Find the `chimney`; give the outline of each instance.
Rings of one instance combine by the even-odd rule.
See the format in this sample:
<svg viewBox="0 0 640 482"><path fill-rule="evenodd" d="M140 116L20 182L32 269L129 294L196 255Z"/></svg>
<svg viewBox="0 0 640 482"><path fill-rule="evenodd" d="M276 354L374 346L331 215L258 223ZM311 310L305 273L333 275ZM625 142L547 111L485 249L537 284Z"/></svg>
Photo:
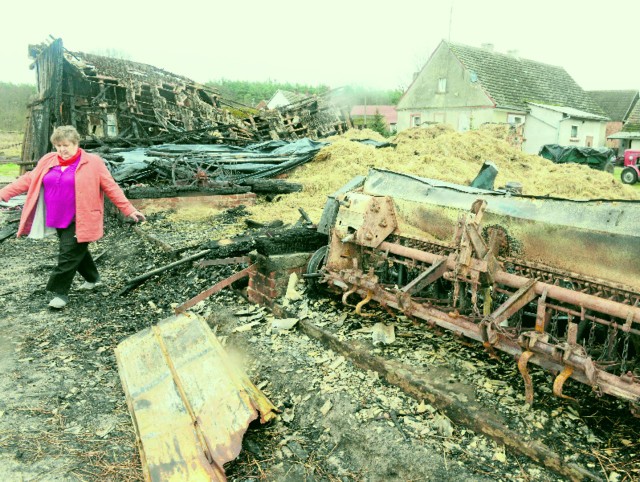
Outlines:
<svg viewBox="0 0 640 482"><path fill-rule="evenodd" d="M517 59L518 57L519 59L519 54L518 50L508 50L507 53L508 55L513 57Z"/></svg>
<svg viewBox="0 0 640 482"><path fill-rule="evenodd" d="M493 51L494 49L494 44L492 43L482 43L480 47L488 51Z"/></svg>

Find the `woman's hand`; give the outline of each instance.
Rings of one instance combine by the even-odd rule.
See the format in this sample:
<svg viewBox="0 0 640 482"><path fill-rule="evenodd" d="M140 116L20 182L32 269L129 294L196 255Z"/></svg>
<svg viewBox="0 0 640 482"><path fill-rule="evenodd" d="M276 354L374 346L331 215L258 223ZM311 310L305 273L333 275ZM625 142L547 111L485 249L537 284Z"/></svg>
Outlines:
<svg viewBox="0 0 640 482"><path fill-rule="evenodd" d="M146 221L146 217L140 212L136 210L131 214L129 216L133 221L137 223L137 222Z"/></svg>

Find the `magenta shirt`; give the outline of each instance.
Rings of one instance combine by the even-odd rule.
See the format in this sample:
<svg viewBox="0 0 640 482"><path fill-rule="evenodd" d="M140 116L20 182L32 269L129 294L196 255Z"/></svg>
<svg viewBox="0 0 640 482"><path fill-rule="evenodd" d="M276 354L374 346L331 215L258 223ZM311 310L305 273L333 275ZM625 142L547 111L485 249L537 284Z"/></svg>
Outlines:
<svg viewBox="0 0 640 482"><path fill-rule="evenodd" d="M80 158L70 165L63 172L60 166L56 166L50 169L43 179L44 193L44 200L46 208L46 226L53 228L67 228L75 218L76 207L75 198L75 174Z"/></svg>

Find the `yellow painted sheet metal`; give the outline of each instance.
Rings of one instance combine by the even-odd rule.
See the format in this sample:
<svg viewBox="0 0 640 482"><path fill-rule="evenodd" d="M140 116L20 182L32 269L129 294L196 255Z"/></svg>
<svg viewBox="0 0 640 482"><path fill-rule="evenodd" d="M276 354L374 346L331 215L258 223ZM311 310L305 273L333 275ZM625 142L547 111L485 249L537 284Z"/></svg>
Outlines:
<svg viewBox="0 0 640 482"><path fill-rule="evenodd" d="M196 315L188 313L168 318L122 341L115 350L120 376L137 435L145 478L154 481L226 481L223 464L235 458L240 453L242 438L250 422L259 416L263 423L275 417L275 407L226 354L223 348L204 320Z"/></svg>

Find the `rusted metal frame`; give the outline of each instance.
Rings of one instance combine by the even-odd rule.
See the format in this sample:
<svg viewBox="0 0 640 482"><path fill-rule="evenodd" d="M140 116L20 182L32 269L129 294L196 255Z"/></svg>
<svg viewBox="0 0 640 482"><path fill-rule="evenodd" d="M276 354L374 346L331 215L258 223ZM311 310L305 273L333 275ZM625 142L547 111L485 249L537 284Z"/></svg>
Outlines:
<svg viewBox="0 0 640 482"><path fill-rule="evenodd" d="M537 294L541 295L546 288L550 298L563 302L583 307L589 310L625 319L631 310L633 313L633 321L640 323L640 308L623 304L618 302L604 299L583 293L579 293L569 289L541 282L537 282L534 289ZM379 249L398 255L433 264L444 257L438 255L386 242L379 244ZM524 277L498 270L495 274L495 283L518 289L527 283L529 279ZM486 262L472 259L471 266L475 271L486 272ZM455 260L450 255L447 259L447 267L452 271L456 268Z"/></svg>
<svg viewBox="0 0 640 482"><path fill-rule="evenodd" d="M547 310L546 301L548 293L548 288L545 287L542 292L538 301L535 327L535 331L542 333L546 332L551 316L550 311Z"/></svg>
<svg viewBox="0 0 640 482"><path fill-rule="evenodd" d="M424 271L417 277L401 289L400 291L411 295L419 292L427 286L443 276L444 273L447 269L446 259L442 259L431 265L431 267Z"/></svg>
<svg viewBox="0 0 640 482"><path fill-rule="evenodd" d="M538 296L535 292L534 287L536 280L529 280L529 282L524 285L514 293L501 305L485 319L490 322L498 324L508 319Z"/></svg>
<svg viewBox="0 0 640 482"><path fill-rule="evenodd" d="M614 325L619 325L618 323L611 321L592 315L587 314L568 307L546 302L546 307L553 310L564 313L571 317L575 316L578 317L582 317L582 319L592 321L607 327ZM496 292L508 295L513 295L512 291L498 287L494 287ZM640 335L640 329L632 328L630 326L628 331L632 334Z"/></svg>
<svg viewBox="0 0 640 482"><path fill-rule="evenodd" d="M201 260L197 263L197 267L202 268L208 266L228 265L235 264L246 264L250 262L252 258L245 256L240 257L236 257L219 259L215 259Z"/></svg>
<svg viewBox="0 0 640 482"><path fill-rule="evenodd" d="M604 280L596 279L582 274L549 267L541 264L513 258L504 258L503 261L513 264L517 270L534 270L539 273L543 272L562 279L569 278L571 282L590 283L602 287L606 287L622 295L638 297L638 293L630 287L626 285ZM535 274L527 273L527 277L537 277Z"/></svg>
<svg viewBox="0 0 640 482"><path fill-rule="evenodd" d="M255 267L255 263L245 268L197 295L174 309L175 313L178 314L183 312L210 296L230 285L234 282L249 275L250 271Z"/></svg>
<svg viewBox="0 0 640 482"><path fill-rule="evenodd" d="M522 355L523 351L533 351L536 355L531 357L530 362L552 372L561 372L567 363L576 369L570 377L580 382L592 386L595 379L599 390L610 395L634 402L640 402L640 382L630 383L601 369L594 367L589 357L573 352L569 353L563 363L557 361L554 357L558 351L558 347L543 340L538 340L533 344L524 348L515 340L509 337L504 333L499 333L497 341L492 347L518 358ZM482 343L482 337L479 325L470 321L464 316L453 317L435 308L422 305L411 300L409 308L413 316L422 319L428 323ZM401 311L408 308L400 306L400 302L394 294L379 287L373 291L372 299L384 305ZM370 287L359 287L354 284L351 288L351 294L356 293L364 297L369 293ZM330 273L328 281L338 286L344 283L338 274ZM593 367L593 373L585 373L584 367Z"/></svg>
<svg viewBox="0 0 640 482"><path fill-rule="evenodd" d="M466 224L466 234L476 254L478 259L484 259L489 252L489 251L484 241L481 236L478 232L476 225L472 225Z"/></svg>
<svg viewBox="0 0 640 482"><path fill-rule="evenodd" d="M497 341L499 331L501 331L500 324L512 316L527 305L538 296L535 292L534 287L536 280L528 280L530 281L512 295L492 313L484 317L480 323L479 326L484 346L488 349Z"/></svg>

